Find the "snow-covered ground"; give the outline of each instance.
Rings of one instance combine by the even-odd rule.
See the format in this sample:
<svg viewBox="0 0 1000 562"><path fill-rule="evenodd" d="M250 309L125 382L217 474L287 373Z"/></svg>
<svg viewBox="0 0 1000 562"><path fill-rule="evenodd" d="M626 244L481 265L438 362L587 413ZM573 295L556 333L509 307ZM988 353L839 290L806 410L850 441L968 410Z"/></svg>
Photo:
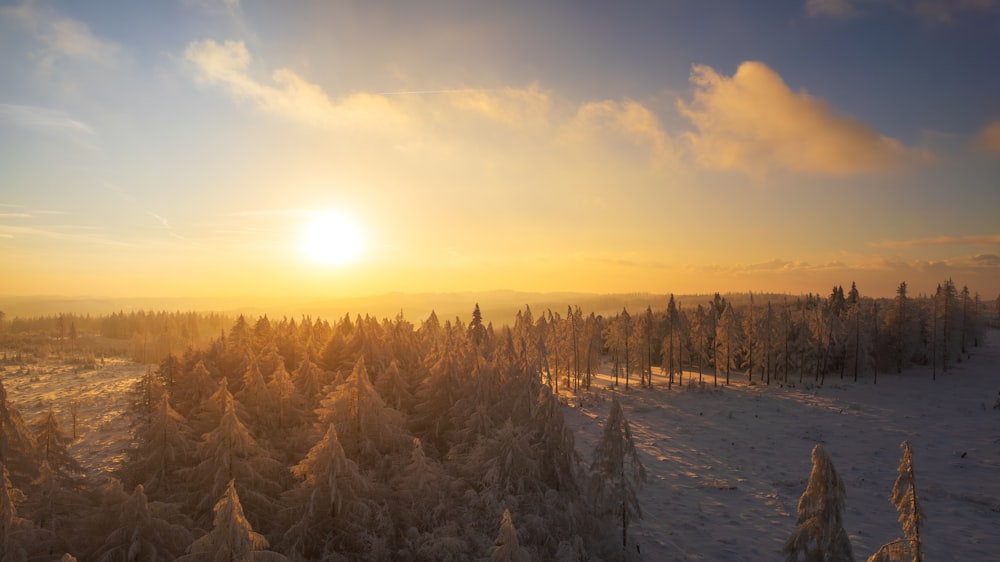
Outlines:
<svg viewBox="0 0 1000 562"><path fill-rule="evenodd" d="M864 560L884 543L902 534L896 512L888 500L901 452L899 442L908 438L913 446L917 490L926 516L924 543L927 560L991 560L1000 554L1000 410L992 409L1000 390L1000 332L992 331L988 347L976 349L972 360L955 366L932 382L931 370L920 368L898 375L879 374L877 386L868 378L857 383L829 376L822 389L808 382L795 388L749 385L739 376L730 387L713 388L711 376L706 376L707 389L666 389L665 379L654 374L654 390L632 386L628 392L616 392L629 420L648 473L648 480L640 495L644 518L632 529L645 560L776 560L794 525L798 499L804 490L811 469L810 450L821 443L831 456L848 492L845 522L857 559ZM577 449L588 464L610 407L609 379L600 377L600 389L568 400L567 420L576 433Z"/></svg>
<svg viewBox="0 0 1000 562"><path fill-rule="evenodd" d="M610 378L601 375L591 392L572 397L565 393L567 420L576 433L578 450L588 464L614 393L624 406L650 477L640 495L645 518L632 528L645 560L775 560L793 527L797 502L810 472L810 449L819 442L827 449L847 487L846 529L852 537L856 558L863 560L882 544L901 534L894 507L888 502L903 439L913 442L918 490L927 519L924 535L927 560L989 560L1000 551L1000 410L993 409L1000 390L1000 332L993 331L988 346L977 350L972 360L956 366L932 382L930 369L915 369L901 375L880 374L877 386L868 377L858 384L832 375L822 389L809 382L791 387L751 385L736 375L730 387L713 388L711 376L705 376L706 388L686 388L667 391L665 379L656 374L652 391L635 385L627 392L609 390ZM130 390L147 367L113 359L94 371L53 363L32 364L30 372L9 366L1 375L10 397L30 424L49 407L54 408L66 434L71 432L70 400L79 400L78 439L70 448L94 478L116 466L129 442L126 411L134 395Z"/></svg>
<svg viewBox="0 0 1000 562"><path fill-rule="evenodd" d="M72 437L72 403L77 403L77 438L68 449L87 471L88 477L98 478L112 471L124 458L124 452L130 441L130 422L127 411L135 395L131 391L146 372L146 366L119 359L110 359L94 370L49 360L21 368L8 366L1 376L9 398L17 407L25 421L31 425L50 408L54 410L62 432L68 437Z"/></svg>

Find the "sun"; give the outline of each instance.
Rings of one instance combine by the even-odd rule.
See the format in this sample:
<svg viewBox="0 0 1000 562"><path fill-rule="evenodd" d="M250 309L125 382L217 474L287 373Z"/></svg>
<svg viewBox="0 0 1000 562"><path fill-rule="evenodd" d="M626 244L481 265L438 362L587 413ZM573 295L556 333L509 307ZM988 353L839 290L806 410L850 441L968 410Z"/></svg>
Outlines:
<svg viewBox="0 0 1000 562"><path fill-rule="evenodd" d="M312 261L319 264L329 266L341 265L356 261L361 257L364 249L364 239L362 231L358 224L348 216L342 213L330 211L315 215L309 223L303 228L301 246L303 253Z"/></svg>

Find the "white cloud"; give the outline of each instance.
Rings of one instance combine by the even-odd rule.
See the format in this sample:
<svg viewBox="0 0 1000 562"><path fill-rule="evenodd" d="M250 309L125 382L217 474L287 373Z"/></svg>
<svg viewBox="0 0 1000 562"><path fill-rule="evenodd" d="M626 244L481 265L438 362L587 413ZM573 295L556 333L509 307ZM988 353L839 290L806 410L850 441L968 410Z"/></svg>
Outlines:
<svg viewBox="0 0 1000 562"><path fill-rule="evenodd" d="M62 59L82 59L110 66L118 63L121 57L121 48L116 44L94 35L87 24L69 17L61 15L34 2L28 1L16 6L0 7L0 17L9 18L17 22L27 30L42 44L43 48L35 54L38 58L40 67L44 70L51 68Z"/></svg>

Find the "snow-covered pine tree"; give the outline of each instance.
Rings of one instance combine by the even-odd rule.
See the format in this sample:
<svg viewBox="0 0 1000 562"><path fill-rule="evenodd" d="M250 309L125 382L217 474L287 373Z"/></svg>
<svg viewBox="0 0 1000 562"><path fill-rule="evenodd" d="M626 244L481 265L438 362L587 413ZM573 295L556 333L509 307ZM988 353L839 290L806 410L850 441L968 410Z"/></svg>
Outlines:
<svg viewBox="0 0 1000 562"><path fill-rule="evenodd" d="M193 541L193 537L186 527L164 520L157 516L154 505L149 504L142 485L138 485L131 496L121 505L117 527L108 534L103 543L93 557L100 562L131 562L165 560L171 560L182 554Z"/></svg>
<svg viewBox="0 0 1000 562"><path fill-rule="evenodd" d="M336 426L340 442L350 458L368 468L385 460L385 456L402 451L410 439L404 428L401 413L387 406L369 379L363 355L357 360L351 375L324 400L318 410L317 427L324 429L332 424Z"/></svg>
<svg viewBox="0 0 1000 562"><path fill-rule="evenodd" d="M188 549L187 554L176 559L176 562L218 562L222 561L261 562L284 562L288 558L278 553L265 550L269 545L263 535L255 532L245 516L233 479L227 485L221 498L214 506L213 530L192 543Z"/></svg>
<svg viewBox="0 0 1000 562"><path fill-rule="evenodd" d="M136 445L126 469L130 481L144 486L152 494L169 493L176 490L175 470L186 465L186 461L194 448L193 433L183 416L171 407L168 394L164 393L148 422L138 426L134 435Z"/></svg>
<svg viewBox="0 0 1000 562"><path fill-rule="evenodd" d="M891 500L899 512L899 522L901 523L904 537L909 541L914 562L921 562L923 558L923 552L921 534L924 518L917 496L911 444L907 439L901 443L903 453L897 470L898 474L892 491Z"/></svg>
<svg viewBox="0 0 1000 562"><path fill-rule="evenodd" d="M201 499L195 510L204 513L211 504L211 498L219 497L224 494L227 483L235 479L237 488L248 505L248 512L251 522L260 527L277 508L275 499L281 488L279 483L286 469L272 457L264 448L260 446L236 415L236 404L230 393L224 392L223 397L225 404L223 414L217 428L203 436L203 441L197 447L196 456L201 463L184 471L183 476L190 481L197 498Z"/></svg>
<svg viewBox="0 0 1000 562"><path fill-rule="evenodd" d="M646 478L646 471L640 460L631 432L628 421L617 398L613 398L612 407L605 425L601 441L596 446L591 469L594 479L592 503L597 514L613 521L617 519L621 525L622 551L627 550L627 533L630 520L639 519L642 515L637 493Z"/></svg>
<svg viewBox="0 0 1000 562"><path fill-rule="evenodd" d="M79 463L68 451L69 439L62 434L58 421L53 410L49 408L36 425L35 440L38 446L38 451L42 460L47 461L54 471L62 477L69 477L82 474L83 470Z"/></svg>
<svg viewBox="0 0 1000 562"><path fill-rule="evenodd" d="M897 477L889 499L894 505L899 513L899 521L902 526L903 538L897 539L883 546L869 558L869 562L923 562L923 553L921 531L925 517L920 506L916 490L911 443L906 439L900 444L903 451L897 471Z"/></svg>
<svg viewBox="0 0 1000 562"><path fill-rule="evenodd" d="M278 425L275 416L277 412L277 406L275 397L265 381L260 368L260 362L252 357L242 379L242 388L234 396L244 408L246 415L245 420L256 430L261 429L270 430Z"/></svg>
<svg viewBox="0 0 1000 562"><path fill-rule="evenodd" d="M174 390L171 394L175 407L186 416L190 416L197 407L219 390L219 384L215 381L203 360L199 359L191 369L183 371Z"/></svg>
<svg viewBox="0 0 1000 562"><path fill-rule="evenodd" d="M492 493L494 498L499 501L506 496L537 493L543 488L542 475L535 451L531 444L526 426L515 425L508 419L493 436L480 439L469 455L466 467L471 476L481 478L481 484Z"/></svg>
<svg viewBox="0 0 1000 562"><path fill-rule="evenodd" d="M31 528L31 522L18 516L16 510L16 504L23 495L20 491L16 489L11 481L6 467L0 463L0 560L18 561L27 559L27 554L22 544L24 538L24 531Z"/></svg>
<svg viewBox="0 0 1000 562"><path fill-rule="evenodd" d="M854 560L849 537L843 527L843 513L846 497L845 487L829 456L821 445L815 445L811 455L813 465L808 484L798 503L796 527L786 541L783 550L786 562L850 562Z"/></svg>
<svg viewBox="0 0 1000 562"><path fill-rule="evenodd" d="M517 537L517 532L514 526L508 509L504 509L499 531L489 558L489 562L529 562L531 557L528 551L520 546Z"/></svg>
<svg viewBox="0 0 1000 562"><path fill-rule="evenodd" d="M5 468L14 482L22 486L30 482L37 473L37 462L36 458L37 444L33 433L26 425L18 409L8 401L6 389L0 380L0 462Z"/></svg>
<svg viewBox="0 0 1000 562"><path fill-rule="evenodd" d="M293 475L302 480L299 486L286 493L284 498L287 504L293 507L294 521L284 535L283 542L289 551L294 551L305 557L318 557L333 541L338 548L357 549L357 545L346 545L339 538L348 539L362 535L365 530L365 522L371 510L364 497L368 489L368 482L359 470L357 464L346 456L339 440L336 427L331 423L324 436L309 452L306 458L292 469Z"/></svg>
<svg viewBox="0 0 1000 562"><path fill-rule="evenodd" d="M307 358L303 359L299 366L292 374L293 382L298 394L302 399L305 406L310 409L314 409L318 406L322 396L323 381L321 377L322 369Z"/></svg>
<svg viewBox="0 0 1000 562"><path fill-rule="evenodd" d="M389 406L399 411L403 411L413 405L412 404L413 395L410 381L404 375L400 369L399 362L394 359L390 363L386 370L379 376L375 386L376 388Z"/></svg>

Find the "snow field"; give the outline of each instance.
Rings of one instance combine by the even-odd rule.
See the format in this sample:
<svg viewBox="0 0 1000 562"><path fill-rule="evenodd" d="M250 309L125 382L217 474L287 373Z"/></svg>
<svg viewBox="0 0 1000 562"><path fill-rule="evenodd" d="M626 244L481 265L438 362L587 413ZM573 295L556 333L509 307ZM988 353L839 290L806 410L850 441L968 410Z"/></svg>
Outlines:
<svg viewBox="0 0 1000 562"><path fill-rule="evenodd" d="M644 518L635 524L632 531L646 560L781 560L781 548L794 527L797 505L811 471L810 449L819 442L827 450L847 488L845 528L850 535L856 560L864 560L883 544L902 534L895 509L889 501L904 438L913 444L917 492L927 519L923 532L926 560L991 560L1000 552L1000 410L992 409L1000 390L1000 333L992 331L986 347L975 350L975 356L932 381L931 368L917 368L898 375L879 374L877 386L869 375L857 384L828 374L826 386L818 387L809 376L792 386L748 384L742 375L732 376L730 387L713 387L711 375L700 388L695 374L685 373L684 385L668 391L665 377L654 375L654 389L631 385L628 392L613 389L610 377L601 374L589 393L565 394L567 422L576 434L577 449L588 466L615 393L623 405L649 476L640 496Z"/></svg>

